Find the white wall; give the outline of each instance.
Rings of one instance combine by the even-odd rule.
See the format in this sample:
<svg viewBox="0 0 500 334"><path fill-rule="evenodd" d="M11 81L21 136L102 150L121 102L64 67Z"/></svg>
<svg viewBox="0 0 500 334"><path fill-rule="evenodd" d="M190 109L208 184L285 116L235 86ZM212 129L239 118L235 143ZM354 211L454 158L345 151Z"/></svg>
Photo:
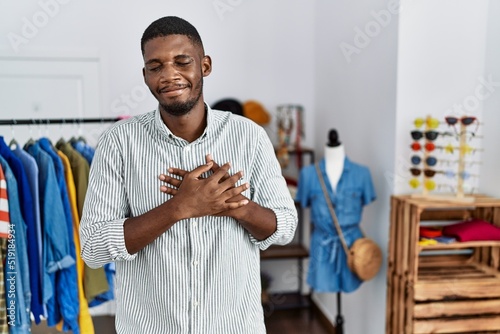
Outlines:
<svg viewBox="0 0 500 334"><path fill-rule="evenodd" d="M412 191L408 183L411 177L409 172L412 140L409 132L415 129L413 123L414 118L430 115L443 122L445 117L450 115L457 116L472 115L483 121L483 103L487 103L490 97L482 98L487 94L491 95L487 88L481 83L488 80L490 73L485 72L486 41L488 16L488 0L475 1L463 0L447 0L438 2L429 0L403 0L400 21L398 49L398 67L396 145L396 174L395 193L407 193ZM439 159L458 160L458 154L451 155L437 150L431 154ZM490 141L490 136L485 133L492 124L479 127L479 133ZM434 143L441 145L458 142L449 138L440 138ZM435 179L437 183L457 184L438 174ZM479 160L481 156L479 151L472 156L466 156L468 161ZM481 147L482 143L481 139L475 139L469 143L475 147ZM439 128L444 131L454 131L444 124ZM465 182L469 185L477 184L477 178ZM440 165L440 169L454 168ZM479 169L476 164L474 173L478 173Z"/></svg>
<svg viewBox="0 0 500 334"><path fill-rule="evenodd" d="M398 14L392 3L383 0L371 1L318 1L316 12L317 21L315 33L316 49L315 73L316 86L315 97L317 114L315 132L315 147L321 158L329 129L336 128L350 159L366 166L370 169L377 195L377 200L364 209L362 226L366 234L375 239L386 254L389 217L389 199L392 192L392 182L390 177L393 173L395 127L397 43ZM355 292L342 295L342 310L345 320L345 333L350 334L366 333L375 334L383 333L385 325L385 303L386 271L385 263L379 274L374 280L365 283ZM336 296L332 293L318 295L316 299L327 313L332 321L336 314Z"/></svg>
<svg viewBox="0 0 500 334"><path fill-rule="evenodd" d="M143 65L140 49L140 39L144 30L153 20L166 15L175 15L185 18L197 27L204 42L206 52L212 56L213 72L205 81L205 99L211 104L224 97L234 97L243 102L252 98L262 103L269 112L274 113L277 105L283 103L301 103L309 115L306 132L312 134L313 118L313 49L314 10L309 1L303 0L290 3L284 0L269 2L263 1L222 0L206 1L105 1L43 0L29 2L8 1L0 2L0 51L4 55L18 56L46 54L53 56L58 54L99 56L101 61L102 84L101 89L102 109L99 114L107 117L127 113L134 115L152 110L157 104L143 83L141 70ZM20 37L21 43L11 42L13 33ZM31 24L38 24L34 31L26 28ZM268 128L271 136L275 137L272 124ZM306 144L312 145L313 141L306 138ZM3 110L2 118L10 117Z"/></svg>
<svg viewBox="0 0 500 334"><path fill-rule="evenodd" d="M480 190L484 193L496 197L500 197L500 176L498 172L500 169L500 158L498 146L500 142L500 62L500 20L497 19L500 17L500 2L493 0L489 2L486 39L486 47L485 76L491 75L494 81L497 83L495 89L490 98L486 99L483 103L483 107L484 133L485 139L482 144L485 150L483 156L483 162L481 169Z"/></svg>

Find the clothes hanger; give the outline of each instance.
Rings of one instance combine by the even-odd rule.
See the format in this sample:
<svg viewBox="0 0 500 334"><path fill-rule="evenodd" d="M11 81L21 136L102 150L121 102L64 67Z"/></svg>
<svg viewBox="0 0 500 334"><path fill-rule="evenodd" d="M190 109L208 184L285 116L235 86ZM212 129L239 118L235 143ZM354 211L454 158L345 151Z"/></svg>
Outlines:
<svg viewBox="0 0 500 334"><path fill-rule="evenodd" d="M13 120L13 123L15 124L11 125L11 127L12 139L9 144L9 148L12 150L19 148L19 144L15 138L14 125L18 124L17 123L16 120Z"/></svg>
<svg viewBox="0 0 500 334"><path fill-rule="evenodd" d="M20 145L19 144L15 138L12 138L12 139L9 144L9 148L12 150L14 150L18 148L19 148Z"/></svg>
<svg viewBox="0 0 500 334"><path fill-rule="evenodd" d="M78 140L76 136L72 136L67 142L71 144L72 145L74 145ZM77 127L77 123L76 118L73 122L73 125L78 128L75 129L79 132L79 128Z"/></svg>
<svg viewBox="0 0 500 334"><path fill-rule="evenodd" d="M62 145L66 143L66 140L64 139L63 130L63 125L67 124L65 119L63 119L59 129L60 129L60 138L56 143L56 147L60 145Z"/></svg>
<svg viewBox="0 0 500 334"><path fill-rule="evenodd" d="M32 119L32 124L29 125L30 138L29 139L25 144L23 147L24 151L25 150L36 142L35 141L33 138L33 132L32 125L36 124L36 123L35 119Z"/></svg>

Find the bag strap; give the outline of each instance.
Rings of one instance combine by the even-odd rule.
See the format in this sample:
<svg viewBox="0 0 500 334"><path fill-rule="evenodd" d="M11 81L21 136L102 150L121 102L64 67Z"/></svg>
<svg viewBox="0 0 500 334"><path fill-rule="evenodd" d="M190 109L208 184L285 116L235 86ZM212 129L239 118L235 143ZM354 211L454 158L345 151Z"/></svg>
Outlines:
<svg viewBox="0 0 500 334"><path fill-rule="evenodd" d="M341 240L342 245L347 255L351 254L350 253L341 228L339 223L337 217L330 199L322 173L319 166L319 165L318 161L315 165L316 169L320 182L325 198L326 201L328 205L329 209L331 215L338 234Z"/></svg>

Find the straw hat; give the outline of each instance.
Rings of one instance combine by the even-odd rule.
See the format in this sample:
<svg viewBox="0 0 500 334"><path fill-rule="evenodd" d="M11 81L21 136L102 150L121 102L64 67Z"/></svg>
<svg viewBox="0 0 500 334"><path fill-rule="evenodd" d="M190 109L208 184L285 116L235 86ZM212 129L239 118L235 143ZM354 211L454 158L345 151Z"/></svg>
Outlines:
<svg viewBox="0 0 500 334"><path fill-rule="evenodd" d="M243 115L248 118L260 125L265 125L269 123L271 119L270 115L260 103L254 100L248 100L243 105Z"/></svg>

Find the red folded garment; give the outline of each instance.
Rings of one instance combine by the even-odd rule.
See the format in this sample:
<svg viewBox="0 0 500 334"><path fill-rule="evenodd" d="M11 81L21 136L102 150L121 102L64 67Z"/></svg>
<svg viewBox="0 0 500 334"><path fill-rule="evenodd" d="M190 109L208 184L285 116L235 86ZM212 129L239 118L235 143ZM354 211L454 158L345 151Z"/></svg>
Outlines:
<svg viewBox="0 0 500 334"><path fill-rule="evenodd" d="M442 230L441 228L433 227L420 227L419 231L420 233L420 237L429 238L433 238L442 236Z"/></svg>
<svg viewBox="0 0 500 334"><path fill-rule="evenodd" d="M478 219L473 219L465 221L459 223L443 227L443 235L455 237L459 241L463 242L470 241L500 241L500 228L486 221Z"/></svg>

